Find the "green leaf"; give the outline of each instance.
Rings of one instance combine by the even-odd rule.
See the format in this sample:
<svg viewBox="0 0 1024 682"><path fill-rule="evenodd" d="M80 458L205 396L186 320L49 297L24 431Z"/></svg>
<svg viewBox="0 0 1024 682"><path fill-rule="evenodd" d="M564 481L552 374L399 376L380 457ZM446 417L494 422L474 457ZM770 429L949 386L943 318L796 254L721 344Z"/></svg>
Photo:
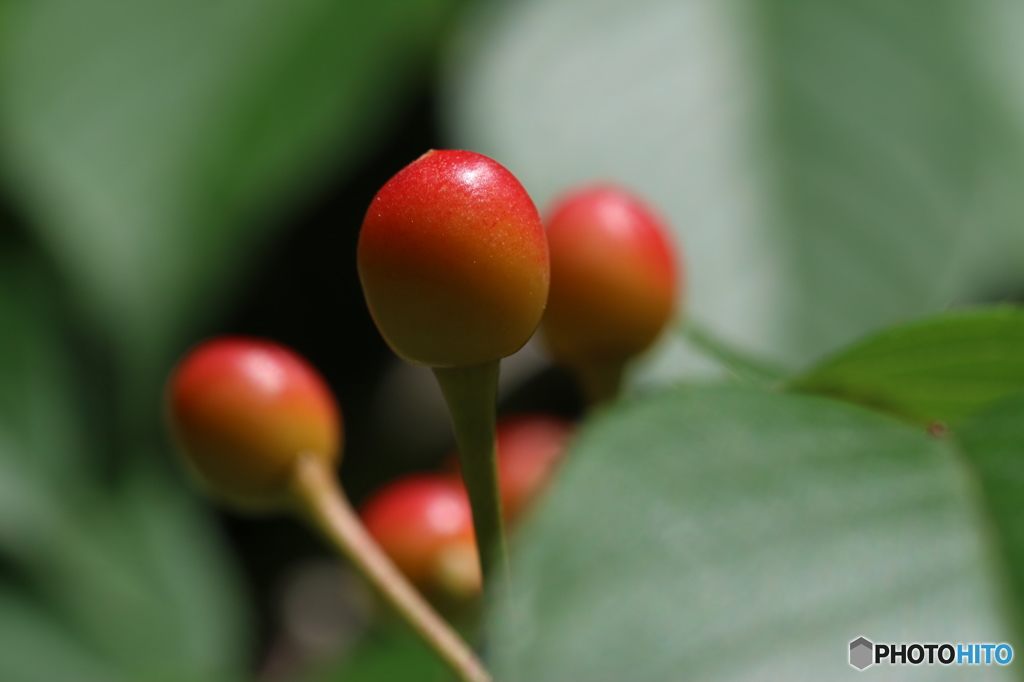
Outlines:
<svg viewBox="0 0 1024 682"><path fill-rule="evenodd" d="M973 418L956 432L957 439L980 485L984 509L992 525L992 536L998 557L1005 565L1002 577L1012 599L1007 601L1006 610L1016 628L1017 642L1024 647L1024 394L1018 393L990 406Z"/></svg>
<svg viewBox="0 0 1024 682"><path fill-rule="evenodd" d="M31 453L10 438L4 431L0 430L0 553L14 555L36 555L40 550L40 545L46 542L45 537L54 525L54 519L60 515L58 497L53 489L36 474L23 468L22 463L30 459Z"/></svg>
<svg viewBox="0 0 1024 682"><path fill-rule="evenodd" d="M877 642L1005 642L1007 627L998 616L993 566L988 562L981 521L960 463L947 443L884 416L831 400L734 388L691 388L607 411L581 430L552 494L521 530L512 552L517 604L499 604L491 619L494 675L509 682L724 680L835 680L858 674L847 664L848 643L860 635ZM1008 670L996 667L970 669L970 678L1004 679ZM886 680L922 672L893 670Z"/></svg>
<svg viewBox="0 0 1024 682"><path fill-rule="evenodd" d="M793 382L790 387L800 390L830 395L882 409L922 421L940 420L951 421L959 420L993 400L1024 388L1024 312L1014 308L993 308L958 312L884 331L830 358Z"/></svg>
<svg viewBox="0 0 1024 682"><path fill-rule="evenodd" d="M325 666L306 678L307 682L391 682L399 680L403 682L446 682L451 679L451 674L435 653L426 647L423 642L406 630L399 630L378 628L362 638L352 651L348 651L336 662Z"/></svg>
<svg viewBox="0 0 1024 682"><path fill-rule="evenodd" d="M127 682L132 679L111 668L55 622L51 614L37 604L6 589L0 589L0 675L0 679L16 682L53 682L57 680L73 680L77 682Z"/></svg>
<svg viewBox="0 0 1024 682"><path fill-rule="evenodd" d="M199 508L193 495L184 491L178 479L164 470L152 471L140 465L128 483L123 506L118 512L126 527L128 542L137 559L140 573L148 579L159 612L171 628L169 635L175 638L174 646L162 645L159 657L177 657L188 662L198 679L223 681L243 678L243 666L249 654L252 615L242 599L242 575L234 570L226 554L224 539L217 533L210 517Z"/></svg>
<svg viewBox="0 0 1024 682"><path fill-rule="evenodd" d="M27 452L18 465L50 481L73 480L77 484L84 484L88 465L87 452L81 451L86 434L80 421L78 406L74 399L74 386L77 378L72 371L59 322L60 311L54 301L54 286L42 275L39 260L32 254L20 250L0 255L0 340L0 427Z"/></svg>
<svg viewBox="0 0 1024 682"><path fill-rule="evenodd" d="M0 49L0 139L8 180L32 219L32 226L65 270L74 291L115 342L130 372L139 372L138 362L161 360L180 344L184 327L202 317L224 294L231 275L274 220L275 211L298 191L306 190L329 161L344 169L391 118L411 75L419 70L456 0L387 0L372 3L325 0L161 0L141 4L130 0L54 0L40 3L18 3L9 12L7 38Z"/></svg>
<svg viewBox="0 0 1024 682"><path fill-rule="evenodd" d="M628 3L550 0L489 5L463 32L462 47L451 61L448 123L456 143L493 155L515 172L543 206L570 184L614 178L653 200L672 221L689 266L684 289L687 313L710 332L746 353L794 366L848 343L869 331L941 309L953 296L977 290L962 278L983 268L990 253L961 253L965 240L985 241L990 225L967 223L978 167L977 138L991 127L975 111L986 101L978 93L963 33L974 4L958 0L863 1L827 0L643 0Z"/></svg>
<svg viewBox="0 0 1024 682"><path fill-rule="evenodd" d="M116 496L80 499L48 538L50 554L42 556L33 570L40 589L82 640L135 679L158 682L227 681L241 679L248 632L239 593L238 576L231 574L207 519L203 519L174 480L164 472L150 472L139 465Z"/></svg>
<svg viewBox="0 0 1024 682"><path fill-rule="evenodd" d="M0 551L18 554L29 553L37 547L60 512L61 498L73 488L87 489L97 484L89 469L91 450L85 445L86 437L74 392L75 380L58 322L59 312L52 297L53 287L40 272L38 260L23 249L13 248L0 255L0 424Z"/></svg>
<svg viewBox="0 0 1024 682"><path fill-rule="evenodd" d="M134 473L118 496L105 492L94 471L96 462L89 437L99 430L83 428L85 410L75 401L78 375L71 370L53 289L37 259L22 250L0 253L0 439L0 556L31 577L52 608L45 610L14 602L7 617L0 612L0 680L136 680L178 682L224 682L241 677L246 631L236 582L208 525L174 478L140 470L151 458L136 457L130 469ZM31 656L42 657L52 647L54 660L38 663L38 673L21 673ZM0 580L0 611L7 609L5 584ZM57 673L81 665L75 674ZM118 676L95 671L118 670Z"/></svg>
<svg viewBox="0 0 1024 682"><path fill-rule="evenodd" d="M980 183L971 216L972 228L964 234L964 249L970 254L957 266L965 270L965 279L975 285L974 295L990 300L1019 295L1022 289L1020 273L1024 272L1024 232L1021 228L1021 218L1024 214L1024 197L1019 189L1024 183L1024 73L1020 66L1024 53L1019 36L1024 27L1024 6L1014 0L979 0L969 4L964 16L964 25L971 40L971 51L976 57L978 71L975 79L985 98L995 105L985 112L978 141L984 148L983 165L980 170Z"/></svg>

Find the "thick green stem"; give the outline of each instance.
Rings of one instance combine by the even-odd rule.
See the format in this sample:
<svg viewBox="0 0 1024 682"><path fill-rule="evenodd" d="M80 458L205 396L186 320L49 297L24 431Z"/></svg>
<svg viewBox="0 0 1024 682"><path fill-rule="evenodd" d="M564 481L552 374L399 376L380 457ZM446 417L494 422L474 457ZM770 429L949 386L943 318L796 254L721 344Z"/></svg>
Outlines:
<svg viewBox="0 0 1024 682"><path fill-rule="evenodd" d="M346 557L396 611L445 662L461 682L492 682L492 678L471 649L408 581L369 535L336 480L333 473L320 457L308 455L299 457L294 474L293 496L303 512L342 555Z"/></svg>
<svg viewBox="0 0 1024 682"><path fill-rule="evenodd" d="M503 524L496 460L495 427L499 361L476 366L452 368L433 368L449 408L460 455L461 470L469 495L485 588L493 590L496 583L504 592L509 590L508 560Z"/></svg>

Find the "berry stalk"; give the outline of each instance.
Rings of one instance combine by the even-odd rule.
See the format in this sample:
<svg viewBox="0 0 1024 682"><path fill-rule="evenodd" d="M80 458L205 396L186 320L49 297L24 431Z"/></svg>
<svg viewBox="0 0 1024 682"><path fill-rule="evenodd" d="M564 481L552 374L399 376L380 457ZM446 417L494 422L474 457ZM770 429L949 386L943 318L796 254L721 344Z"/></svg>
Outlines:
<svg viewBox="0 0 1024 682"><path fill-rule="evenodd" d="M333 545L353 564L403 618L445 662L461 682L491 682L492 678L471 649L410 584L369 535L329 469L320 458L301 455L296 463L293 482L295 499L304 513Z"/></svg>
<svg viewBox="0 0 1024 682"><path fill-rule="evenodd" d="M497 472L495 407L498 387L499 360L468 367L434 368L434 372L449 407L459 452L462 474L470 500L485 590L491 589L497 583L503 591L509 591L508 557L504 531L501 499Z"/></svg>

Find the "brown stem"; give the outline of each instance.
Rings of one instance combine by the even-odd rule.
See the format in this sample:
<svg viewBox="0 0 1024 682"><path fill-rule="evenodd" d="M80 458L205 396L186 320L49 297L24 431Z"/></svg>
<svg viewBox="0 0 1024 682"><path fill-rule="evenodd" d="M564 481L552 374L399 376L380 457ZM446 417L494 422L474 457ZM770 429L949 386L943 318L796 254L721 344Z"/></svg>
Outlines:
<svg viewBox="0 0 1024 682"><path fill-rule="evenodd" d="M336 549L350 561L403 618L442 659L463 682L492 682L492 678L471 649L408 581L368 534L328 466L318 456L307 455L299 457L294 474L294 496L304 512Z"/></svg>

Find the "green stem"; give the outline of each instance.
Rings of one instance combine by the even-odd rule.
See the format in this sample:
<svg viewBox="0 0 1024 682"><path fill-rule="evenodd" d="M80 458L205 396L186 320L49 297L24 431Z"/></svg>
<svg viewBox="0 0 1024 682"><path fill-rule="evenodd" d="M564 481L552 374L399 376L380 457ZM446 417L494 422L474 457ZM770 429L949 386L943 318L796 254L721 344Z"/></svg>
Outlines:
<svg viewBox="0 0 1024 682"><path fill-rule="evenodd" d="M460 455L461 470L469 496L485 588L492 589L496 582L506 593L509 589L508 559L503 524L496 460L495 430L499 361L469 367L433 368L449 408Z"/></svg>
<svg viewBox="0 0 1024 682"><path fill-rule="evenodd" d="M686 322L682 336L696 348L715 360L742 381L760 386L776 384L785 379L786 373L779 369L758 359L752 358L734 349L702 327L691 322Z"/></svg>
<svg viewBox="0 0 1024 682"><path fill-rule="evenodd" d="M345 556L425 642L449 667L461 682L492 682L492 678L471 649L410 583L367 532L339 485L332 471L319 456L305 455L299 457L294 474L293 495L303 512L341 554Z"/></svg>

